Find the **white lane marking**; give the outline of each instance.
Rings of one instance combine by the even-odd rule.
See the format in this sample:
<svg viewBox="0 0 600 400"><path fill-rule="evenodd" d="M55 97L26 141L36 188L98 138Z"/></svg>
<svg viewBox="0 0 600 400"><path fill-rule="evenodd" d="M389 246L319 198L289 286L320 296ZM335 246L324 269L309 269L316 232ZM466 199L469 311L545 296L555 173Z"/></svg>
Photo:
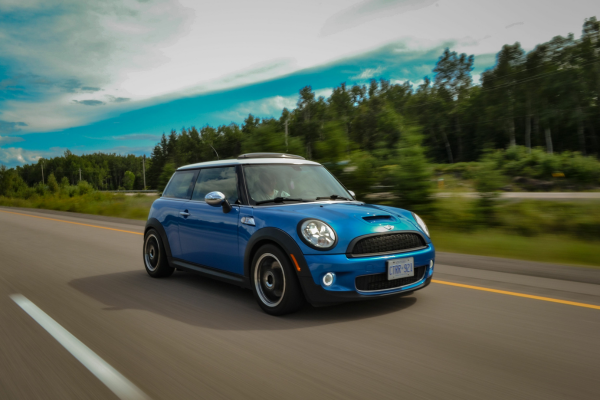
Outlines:
<svg viewBox="0 0 600 400"><path fill-rule="evenodd" d="M23 295L19 294L11 294L11 299L39 324L67 350L118 397L123 400L146 400L150 398L131 382L74 336Z"/></svg>

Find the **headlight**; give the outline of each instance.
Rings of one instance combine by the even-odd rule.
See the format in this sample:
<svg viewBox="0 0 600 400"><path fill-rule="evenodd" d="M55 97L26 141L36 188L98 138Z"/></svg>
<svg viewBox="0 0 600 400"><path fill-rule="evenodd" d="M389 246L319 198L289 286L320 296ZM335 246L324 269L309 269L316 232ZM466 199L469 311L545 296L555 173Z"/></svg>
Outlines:
<svg viewBox="0 0 600 400"><path fill-rule="evenodd" d="M300 222L298 229L300 236L307 245L319 250L327 250L335 246L337 240L335 231L328 225L321 221L313 219L308 219Z"/></svg>
<svg viewBox="0 0 600 400"><path fill-rule="evenodd" d="M414 213L412 213L417 223L422 230L430 237L430 234L426 225L422 219L416 214Z"/></svg>

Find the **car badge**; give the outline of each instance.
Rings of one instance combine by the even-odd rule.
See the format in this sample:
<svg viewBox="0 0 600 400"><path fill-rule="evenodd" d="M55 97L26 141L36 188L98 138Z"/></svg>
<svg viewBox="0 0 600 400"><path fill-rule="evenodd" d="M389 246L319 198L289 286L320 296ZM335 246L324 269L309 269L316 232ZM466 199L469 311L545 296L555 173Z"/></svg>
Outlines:
<svg viewBox="0 0 600 400"><path fill-rule="evenodd" d="M386 228L385 229L389 230L393 229L393 226L391 225L386 225L382 227Z"/></svg>

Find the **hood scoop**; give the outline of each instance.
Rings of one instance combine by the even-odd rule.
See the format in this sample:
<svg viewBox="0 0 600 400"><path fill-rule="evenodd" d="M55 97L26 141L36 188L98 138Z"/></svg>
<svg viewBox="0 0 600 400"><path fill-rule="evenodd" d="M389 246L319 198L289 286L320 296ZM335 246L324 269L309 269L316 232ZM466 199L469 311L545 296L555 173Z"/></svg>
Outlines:
<svg viewBox="0 0 600 400"><path fill-rule="evenodd" d="M392 216L390 215L373 215L371 216L366 216L361 218L364 220L370 223L394 222L397 220Z"/></svg>

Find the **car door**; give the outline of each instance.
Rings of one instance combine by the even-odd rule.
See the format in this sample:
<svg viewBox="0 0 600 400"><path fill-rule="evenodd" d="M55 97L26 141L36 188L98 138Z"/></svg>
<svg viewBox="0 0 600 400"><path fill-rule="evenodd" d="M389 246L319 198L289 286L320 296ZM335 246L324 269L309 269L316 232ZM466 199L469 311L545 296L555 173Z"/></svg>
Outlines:
<svg viewBox="0 0 600 400"><path fill-rule="evenodd" d="M154 209L154 214L164 228L171 251L173 257L177 258L181 257L181 253L179 235L180 210L183 204L187 203L191 197L198 170L182 170L176 172L171 178L160 199L153 205Z"/></svg>
<svg viewBox="0 0 600 400"><path fill-rule="evenodd" d="M243 275L243 262L239 256L238 241L239 207L236 203L239 197L237 175L235 166L228 167L217 167L200 169L191 200L183 204L182 214L179 225L179 236L183 260L196 264ZM205 195L214 191L218 191L224 194L232 206L231 212L224 213L222 207L209 206L204 199Z"/></svg>

